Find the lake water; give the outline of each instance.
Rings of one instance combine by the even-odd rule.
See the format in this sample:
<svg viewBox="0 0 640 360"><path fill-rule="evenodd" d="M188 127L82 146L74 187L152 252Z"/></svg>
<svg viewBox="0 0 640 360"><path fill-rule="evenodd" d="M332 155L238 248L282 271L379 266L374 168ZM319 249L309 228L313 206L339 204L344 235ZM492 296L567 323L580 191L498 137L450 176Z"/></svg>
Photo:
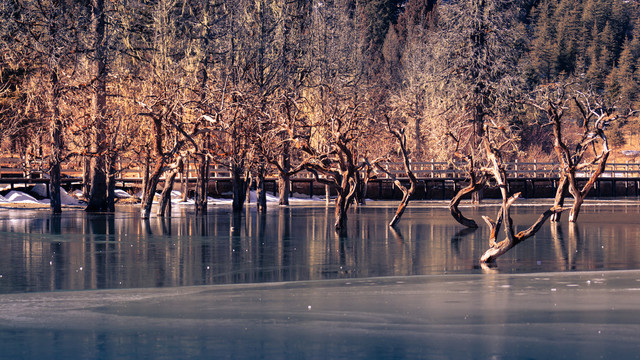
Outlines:
<svg viewBox="0 0 640 360"><path fill-rule="evenodd" d="M332 230L333 211L322 203L311 203L284 208L273 206L261 216L251 207L241 214L232 214L228 205L212 206L207 216L194 216L190 207L178 208L171 219L154 218L142 222L135 207L121 207L115 214L86 214L80 210L70 210L57 217L40 210L3 210L0 214L0 293L14 293L64 290L114 289L359 278L443 274L470 274L483 272L478 263L479 256L488 248L488 230L480 217L485 214L495 218L497 207L491 203L476 207L464 207L463 212L481 225L480 229L468 230L454 222L444 202L412 202L395 231L387 226L395 211L396 203L374 202L350 212L347 235L339 238ZM512 273L631 269L640 269L640 203L636 200L613 200L605 202L586 202L577 224L568 224L566 213L559 224L546 223L534 238L530 238L499 259L493 272ZM548 201L522 202L512 208L512 217L519 230L527 228L548 205Z"/></svg>
<svg viewBox="0 0 640 360"><path fill-rule="evenodd" d="M116 214L88 214L72 209L53 217L46 211L0 210L0 359L330 359L640 359L640 307L637 300L640 293L640 205L636 199L585 204L577 225L568 224L565 216L559 224L546 223L535 237L527 240L499 259L496 268L482 269L477 260L488 246L486 225L475 231L465 230L453 221L444 202L412 202L395 232L386 225L396 209L393 203L371 203L350 213L347 236L334 235L332 210L317 202L283 208L273 206L262 216L251 209L234 216L227 205L214 206L207 216L194 216L188 208L178 209L172 219L140 221L136 207L120 207ZM524 201L513 208L512 216L519 229L526 228L549 203ZM478 221L486 214L494 217L498 206L489 203L479 207L464 207L464 213Z"/></svg>

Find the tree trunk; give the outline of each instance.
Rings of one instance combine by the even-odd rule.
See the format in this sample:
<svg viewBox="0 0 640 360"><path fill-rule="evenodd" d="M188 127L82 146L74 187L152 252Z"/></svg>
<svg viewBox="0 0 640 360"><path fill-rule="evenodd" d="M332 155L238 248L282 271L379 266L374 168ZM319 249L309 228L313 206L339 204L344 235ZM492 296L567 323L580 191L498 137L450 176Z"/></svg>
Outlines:
<svg viewBox="0 0 640 360"><path fill-rule="evenodd" d="M489 248L481 257L480 262L483 263L490 263L495 262L496 259L521 242L532 236L537 232L547 219L556 213L562 210L551 208L540 215L536 222L528 229L512 236L507 235L506 239ZM507 213L507 215L503 217L510 220L505 221L505 232L509 233L509 232L513 233L513 226L509 217L509 208L503 208L502 211Z"/></svg>
<svg viewBox="0 0 640 360"><path fill-rule="evenodd" d="M357 189L357 180L354 179L355 171L351 170L343 171L342 178L338 192L338 196L335 203L335 220L334 227L336 231L343 235L346 230L347 226L347 213L351 204L354 200Z"/></svg>
<svg viewBox="0 0 640 360"><path fill-rule="evenodd" d="M584 197L580 194L579 193L576 197L574 194L574 201L571 209L569 215L569 222L572 223L576 222L582 205L584 201Z"/></svg>
<svg viewBox="0 0 640 360"><path fill-rule="evenodd" d="M161 217L170 217L172 204L171 203L171 197L175 181L176 176L180 171L180 165L181 159L179 159L177 164L175 168L170 171L168 175L165 175L165 184L163 190L161 194L158 208L157 215Z"/></svg>
<svg viewBox="0 0 640 360"><path fill-rule="evenodd" d="M149 177L149 180L145 189L143 193L144 201L141 208L141 219L147 219L150 217L151 211L156 189L159 182L159 179L162 174L163 166L164 161L160 160L159 159L153 171Z"/></svg>
<svg viewBox="0 0 640 360"><path fill-rule="evenodd" d="M208 210L207 208L208 204L208 196L209 172L209 159L205 154L199 155L198 170L198 175L197 179L195 192L194 196L194 200L195 210L196 214L206 214Z"/></svg>
<svg viewBox="0 0 640 360"><path fill-rule="evenodd" d="M95 128L95 133L91 145L91 150L94 154L91 163L91 186L88 203L85 210L89 212L102 211L108 211L107 196L107 184L104 153L105 149L106 83L105 23L104 0L92 0L90 5L91 7L91 23L92 31L95 36L94 47L95 50L93 63L95 80L94 89L92 100L92 115Z"/></svg>
<svg viewBox="0 0 640 360"><path fill-rule="evenodd" d="M563 210L555 206L541 214L535 223L526 230L515 234L514 228L510 214L510 206L519 198L520 192L509 197L506 183L507 177L501 161L500 152L490 145L486 140L484 144L487 156L491 164L491 171L496 182L500 189L502 200L502 204L495 222L486 216L483 217L491 229L491 235L489 241L490 247L480 258L480 263L491 263L519 243L532 236L537 232L548 218L556 212ZM497 234L502 223L504 223L504 229L506 237L502 242L496 242Z"/></svg>
<svg viewBox="0 0 640 360"><path fill-rule="evenodd" d="M101 156L94 156L91 161L91 179L90 194L85 211L90 212L108 211L107 200L107 181L105 173L105 169L104 158Z"/></svg>
<svg viewBox="0 0 640 360"><path fill-rule="evenodd" d="M82 184L83 182L82 189L82 195L85 199L89 199L90 195L90 183L91 179L90 172L90 157L87 156L83 156L82 159Z"/></svg>
<svg viewBox="0 0 640 360"><path fill-rule="evenodd" d="M189 157L187 156L184 163L184 168L182 172L181 173L181 202L187 202L188 200L189 188Z"/></svg>
<svg viewBox="0 0 640 360"><path fill-rule="evenodd" d="M278 179L279 204L283 206L289 206L290 190L291 183L290 176L285 174L279 174Z"/></svg>
<svg viewBox="0 0 640 360"><path fill-rule="evenodd" d="M286 173L290 171L291 166L290 161L289 146L285 142L283 153L280 158L280 161L282 169L285 173L279 172L278 177L278 185L279 201L279 205L285 206L289 205L290 189L290 176Z"/></svg>
<svg viewBox="0 0 640 360"><path fill-rule="evenodd" d="M554 207L560 207L560 208L564 206L564 202L569 183L566 175L562 174L560 177L554 201ZM556 212L551 216L550 221L553 222L559 222L561 218L561 212Z"/></svg>
<svg viewBox="0 0 640 360"><path fill-rule="evenodd" d="M143 203L146 201L145 196L146 192L146 188L149 182L150 164L150 154L148 149L147 148L147 153L145 159L143 171L143 175L141 187L141 202Z"/></svg>
<svg viewBox="0 0 640 360"><path fill-rule="evenodd" d="M475 194L481 190L484 186L484 181L476 182L475 178L472 174L470 184L466 187L462 189L454 196L450 202L449 207L451 214L456 221L462 225L471 228L478 228L477 223L472 219L466 218L458 208L463 196L469 193Z"/></svg>
<svg viewBox="0 0 640 360"><path fill-rule="evenodd" d="M394 216L389 224L391 227L395 226L402 216L407 207L411 197L415 191L415 186L412 185L408 190L406 187L400 187L403 193L403 197L398 207Z"/></svg>
<svg viewBox="0 0 640 360"><path fill-rule="evenodd" d="M51 165L50 176L50 206L52 213L57 214L61 213L62 210L61 205L61 191L60 189L61 185L61 181L60 162L55 162Z"/></svg>
<svg viewBox="0 0 640 360"><path fill-rule="evenodd" d="M115 199L116 177L116 167L115 169L116 157L114 152L109 158L108 164L107 189L107 211L111 212L115 212Z"/></svg>
<svg viewBox="0 0 640 360"><path fill-rule="evenodd" d="M568 176L569 184L569 191L575 199L569 215L569 222L576 222L583 202L588 193L595 184L598 178L605 170L608 157L610 153L607 146L605 137L605 141L603 145L604 149L598 166L582 189L577 189L577 182L574 172L570 172Z"/></svg>
<svg viewBox="0 0 640 360"><path fill-rule="evenodd" d="M62 134L62 122L60 118L60 113L58 105L59 96L60 96L58 87L59 87L57 74L54 72L51 73L51 78L53 90L53 118L50 125L50 130L52 146L52 157L50 173L50 206L52 213L57 214L61 213L61 193L60 189L61 179L61 172L60 168L62 147L63 147Z"/></svg>
<svg viewBox="0 0 640 360"><path fill-rule="evenodd" d="M346 229L347 219L347 204L346 197L343 191L338 191L338 195L335 202L335 208L334 212L335 218L334 228L337 232L341 232Z"/></svg>
<svg viewBox="0 0 640 360"><path fill-rule="evenodd" d="M236 165L232 165L231 171L232 177L233 194L232 205L232 209L234 212L238 212L242 211L246 199L247 187L247 183L244 176L244 169Z"/></svg>
<svg viewBox="0 0 640 360"><path fill-rule="evenodd" d="M264 186L264 169L259 169L256 179L256 194L257 192L256 207L258 212L266 212L267 207L266 194Z"/></svg>

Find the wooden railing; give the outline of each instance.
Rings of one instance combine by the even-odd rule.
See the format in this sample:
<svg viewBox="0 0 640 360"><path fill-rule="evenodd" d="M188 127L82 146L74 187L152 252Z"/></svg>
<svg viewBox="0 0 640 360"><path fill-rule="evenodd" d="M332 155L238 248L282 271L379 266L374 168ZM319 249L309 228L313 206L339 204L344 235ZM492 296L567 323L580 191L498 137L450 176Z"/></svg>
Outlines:
<svg viewBox="0 0 640 360"><path fill-rule="evenodd" d="M438 161L419 162L414 161L410 164L416 177L426 179L439 179L443 178L456 179L461 179L466 177L463 163L436 162ZM561 172L560 164L551 162L515 162L506 163L508 178L558 178ZM26 167L19 158L0 158L0 184L2 179L17 178L41 178L46 177L41 171ZM605 178L640 178L640 162L627 161L623 163L611 163L607 164L605 171L600 177ZM209 174L211 179L229 179L232 175L227 168L219 165L211 165ZM119 172L119 179L142 179L142 170L134 168L129 169L125 168ZM402 162L393 162L385 165L388 171L399 178L406 178ZM77 178L82 176L81 170L64 165L62 172L64 177ZM313 174L304 171L295 175L293 179L313 179ZM192 178L197 178L196 170L191 168L187 177ZM389 177L384 174L380 174L377 178L384 179ZM578 176L588 176L586 172L578 172ZM275 173L268 177L275 178Z"/></svg>
<svg viewBox="0 0 640 360"><path fill-rule="evenodd" d="M560 176L561 172L561 164L550 162L516 162L506 163L506 169L508 178L555 178ZM466 174L463 163L452 164L447 162L411 162L411 169L418 178L464 178ZM640 178L640 163L627 161L623 163L608 163L601 177L606 178ZM396 176L402 178L406 177L402 163L391 163L387 165L387 170ZM590 175L587 171L577 172L578 177Z"/></svg>

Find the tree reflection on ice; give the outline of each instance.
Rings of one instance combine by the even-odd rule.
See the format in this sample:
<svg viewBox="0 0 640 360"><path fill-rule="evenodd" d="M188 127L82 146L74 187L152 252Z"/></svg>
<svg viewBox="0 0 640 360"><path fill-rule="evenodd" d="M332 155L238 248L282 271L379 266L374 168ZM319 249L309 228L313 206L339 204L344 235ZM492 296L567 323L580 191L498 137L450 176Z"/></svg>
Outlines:
<svg viewBox="0 0 640 360"><path fill-rule="evenodd" d="M172 217L141 220L137 211L122 208L115 214L86 214L81 211L68 211L54 217L46 212L25 210L4 212L0 217L0 231L4 235L0 245L0 293L81 289L161 287L212 284L247 283L457 273L479 273L478 259L485 246L488 229L483 227L476 230L463 229L450 217L444 204L437 202L413 202L404 215L403 221L393 228L387 227L387 221L394 211L394 204L372 202L350 215L347 234L336 234L333 228L333 212L320 204L274 208L260 214L251 208L238 214L223 206L210 209L208 215L196 216L187 208L176 208ZM534 237L515 248L492 269L500 273L640 268L640 226L637 222L640 209L636 201L623 206L586 203L579 223L546 224ZM538 201L511 209L515 223L530 223L544 205ZM496 205L490 203L479 208L469 206L464 212L476 218Z"/></svg>

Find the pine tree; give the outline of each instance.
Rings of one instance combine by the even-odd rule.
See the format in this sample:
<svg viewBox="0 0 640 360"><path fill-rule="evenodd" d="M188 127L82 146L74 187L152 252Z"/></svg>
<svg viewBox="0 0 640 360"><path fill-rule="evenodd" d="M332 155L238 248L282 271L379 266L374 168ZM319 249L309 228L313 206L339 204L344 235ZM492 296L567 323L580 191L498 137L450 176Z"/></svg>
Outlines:
<svg viewBox="0 0 640 360"><path fill-rule="evenodd" d="M599 36L597 24L594 24L592 31L592 40L590 46L588 47L586 56L588 61L588 65L586 73L586 80L598 88L602 88L605 75L603 67L602 69L603 62L601 61L602 45L599 41Z"/></svg>
<svg viewBox="0 0 640 360"><path fill-rule="evenodd" d="M535 28L530 47L528 67L530 72L534 74L535 78L547 81L551 81L555 77L557 64L559 55L557 46L555 28L552 22L553 13L553 9L550 1L544 1L535 12Z"/></svg>
<svg viewBox="0 0 640 360"><path fill-rule="evenodd" d="M619 107L626 108L631 108L633 105L638 92L638 84L634 76L636 65L636 60L633 58L631 48L631 43L628 39L623 45L623 49L618 60L618 65L611 72L607 79L606 88L606 92L608 96L613 102L617 102Z"/></svg>
<svg viewBox="0 0 640 360"><path fill-rule="evenodd" d="M580 50L578 43L581 29L580 20L580 16L582 12L581 4L571 0L562 0L556 9L554 16L557 21L557 50L558 57L556 69L557 73L573 73L576 66L576 59Z"/></svg>

